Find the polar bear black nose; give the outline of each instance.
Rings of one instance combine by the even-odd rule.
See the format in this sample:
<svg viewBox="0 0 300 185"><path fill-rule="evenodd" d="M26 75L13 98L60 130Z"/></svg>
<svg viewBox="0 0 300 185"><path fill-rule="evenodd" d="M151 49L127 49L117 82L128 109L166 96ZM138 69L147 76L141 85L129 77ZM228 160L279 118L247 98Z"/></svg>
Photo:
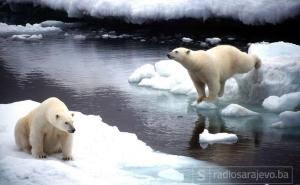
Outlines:
<svg viewBox="0 0 300 185"><path fill-rule="evenodd" d="M76 130L74 127L71 131L71 133L74 133Z"/></svg>
<svg viewBox="0 0 300 185"><path fill-rule="evenodd" d="M167 56L169 59L171 57L169 53L168 52Z"/></svg>

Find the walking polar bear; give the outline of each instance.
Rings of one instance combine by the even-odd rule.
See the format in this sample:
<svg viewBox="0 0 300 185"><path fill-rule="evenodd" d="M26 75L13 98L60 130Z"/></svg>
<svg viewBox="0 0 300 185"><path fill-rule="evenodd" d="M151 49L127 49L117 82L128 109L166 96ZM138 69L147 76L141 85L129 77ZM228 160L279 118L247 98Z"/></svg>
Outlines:
<svg viewBox="0 0 300 185"><path fill-rule="evenodd" d="M73 118L74 114L70 112L64 103L57 98L51 97L46 100L24 117L19 119L15 127L15 141L18 147L25 152L30 153L37 158L46 158L46 154L62 152L64 160L72 160L72 146L73 134L75 131L73 124Z"/></svg>
<svg viewBox="0 0 300 185"><path fill-rule="evenodd" d="M261 61L257 56L245 53L236 48L232 46L226 45L221 45L210 49L206 51L200 50L195 51L185 48L180 47L175 49L167 54L168 58L172 59L178 62L184 66L188 71L191 78L196 88L198 95L197 102L206 101L214 101L218 96L221 97L224 92L224 88L226 80L232 76L237 73L246 73L253 69L253 68L258 69L261 65ZM205 85L207 85L209 90L209 96L207 97L205 93Z"/></svg>

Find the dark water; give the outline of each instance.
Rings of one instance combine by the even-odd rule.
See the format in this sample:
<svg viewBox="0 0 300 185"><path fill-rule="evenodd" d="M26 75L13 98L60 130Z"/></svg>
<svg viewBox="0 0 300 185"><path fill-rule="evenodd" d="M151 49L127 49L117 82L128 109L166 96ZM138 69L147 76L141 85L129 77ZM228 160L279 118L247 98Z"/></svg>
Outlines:
<svg viewBox="0 0 300 185"><path fill-rule="evenodd" d="M270 128L270 124L278 120L276 114L264 113L259 117L230 119L221 117L218 110L197 112L190 106L191 100L184 96L174 95L167 92L138 87L127 82L128 76L138 67L146 63L154 63L161 59L166 59L165 54L172 48L178 45L168 45L130 40L112 40L90 39L80 41L72 39L72 36L66 37L60 35L47 37L37 42L14 41L0 37L0 103L9 103L29 99L37 101L41 101L51 96L57 96L66 103L71 110L76 110L88 114L100 114L104 121L111 125L116 125L122 131L135 133L139 138L156 150L172 154L190 156L201 160L213 162L220 165L235 166L272 166L281 165L294 167L294 182L299 182L300 168L300 129L284 130ZM211 133L226 132L238 134L239 141L235 144L218 144L210 145L204 149L198 144L198 136L209 123L208 129ZM260 106L251 105L253 110L263 111ZM242 45L246 47L246 43L238 43Z"/></svg>

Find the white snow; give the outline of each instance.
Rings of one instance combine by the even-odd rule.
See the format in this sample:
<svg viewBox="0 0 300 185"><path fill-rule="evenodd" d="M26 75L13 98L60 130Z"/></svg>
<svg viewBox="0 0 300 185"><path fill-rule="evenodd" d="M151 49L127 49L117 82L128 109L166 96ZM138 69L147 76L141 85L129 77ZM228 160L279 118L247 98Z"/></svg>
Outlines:
<svg viewBox="0 0 300 185"><path fill-rule="evenodd" d="M266 98L272 95L280 96L284 94L300 91L300 85L299 81L300 77L300 46L294 44L282 42L267 43L263 42L263 43L250 44L249 53L258 55L262 61L262 67L258 70L251 70L250 72L243 74L238 74L226 81L224 95L220 99L225 101L232 100L237 100L241 102L261 103ZM143 70L144 71L136 70L130 77L128 82L133 82L131 79L134 75L138 80L134 82L141 82L137 86L145 86L156 89L161 89L170 91L171 93L189 95L195 96L197 93L186 69L178 63L172 60L162 60L155 63L153 68L151 64L147 64L148 68Z"/></svg>
<svg viewBox="0 0 300 185"><path fill-rule="evenodd" d="M86 38L86 36L81 34L77 34L79 35L75 35L74 34L73 39L78 40L85 40Z"/></svg>
<svg viewBox="0 0 300 185"><path fill-rule="evenodd" d="M289 111L284 111L286 112L282 112L279 116L281 121L272 124L272 127L277 128L287 128L296 127L300 127L300 111L295 112Z"/></svg>
<svg viewBox="0 0 300 185"><path fill-rule="evenodd" d="M221 39L216 37L212 37L214 38L206 38L205 41L210 44L213 45L215 45L221 42Z"/></svg>
<svg viewBox="0 0 300 185"><path fill-rule="evenodd" d="M43 27L39 24L34 24L32 25L28 23L24 26L20 25L9 25L5 23L0 23L0 35L4 35L29 34L41 34L52 33L56 33L62 31L60 28L54 27Z"/></svg>
<svg viewBox="0 0 300 185"><path fill-rule="evenodd" d="M103 122L99 116L85 115L79 112L75 112L74 123L76 130L74 134L74 147L73 149L74 161L66 162L62 161L62 154L49 155L46 159L35 159L30 155L17 149L14 140L14 128L16 121L38 105L39 103L27 100L10 104L0 104L0 144L0 184L42 184L46 185L59 184L97 184L102 181L108 184L167 184L169 179L180 181L184 179L182 171L201 166L209 165L207 163L195 160L187 157L171 155L155 152L143 142L139 140L135 134L120 132L117 127L110 126Z"/></svg>
<svg viewBox="0 0 300 185"><path fill-rule="evenodd" d="M153 0L149 1L133 0L117 0L113 1L103 0L74 0L70 1L60 0L4 0L7 2L14 2L18 3L31 2L35 5L40 5L49 7L56 10L61 10L66 11L69 17L80 17L84 15L89 15L95 17L113 17L122 18L127 21L133 23L142 23L146 21L153 21L186 18L194 18L204 20L214 17L224 18L230 18L241 21L246 24L267 24L265 23L275 24L296 16L299 15L300 2L297 0L277 0L274 2L270 2L270 0L262 0L258 1L248 0L239 1L233 0L203 0L199 1L177 0Z"/></svg>
<svg viewBox="0 0 300 185"><path fill-rule="evenodd" d="M298 106L300 106L300 92L293 92L295 93L291 93L285 94L279 97L277 96L271 96L265 99L262 104L263 107L268 110L274 112L292 111Z"/></svg>
<svg viewBox="0 0 300 185"><path fill-rule="evenodd" d="M237 142L238 138L236 134L225 133L221 133L211 134L207 129L203 129L205 130L200 134L199 135L199 141L200 145L202 148L206 148L208 145L209 144L216 144L214 143L223 144L232 144Z"/></svg>
<svg viewBox="0 0 300 185"><path fill-rule="evenodd" d="M34 41L41 40L43 38L42 34L34 35L36 34L31 35L25 34L22 34L18 35L13 35L11 38L14 40L19 40L30 41Z"/></svg>
<svg viewBox="0 0 300 185"><path fill-rule="evenodd" d="M183 181L184 179L184 175L176 170L174 169L166 169L168 170L163 170L158 173L158 176L163 178L166 179L176 181Z"/></svg>
<svg viewBox="0 0 300 185"><path fill-rule="evenodd" d="M229 105L223 109L222 108L221 115L224 116L231 116L235 117L246 116L254 116L259 115L259 113L252 111L246 108L241 106L242 105L235 104L231 104Z"/></svg>
<svg viewBox="0 0 300 185"><path fill-rule="evenodd" d="M193 42L193 39L187 37L183 37L181 40L184 42L189 43Z"/></svg>

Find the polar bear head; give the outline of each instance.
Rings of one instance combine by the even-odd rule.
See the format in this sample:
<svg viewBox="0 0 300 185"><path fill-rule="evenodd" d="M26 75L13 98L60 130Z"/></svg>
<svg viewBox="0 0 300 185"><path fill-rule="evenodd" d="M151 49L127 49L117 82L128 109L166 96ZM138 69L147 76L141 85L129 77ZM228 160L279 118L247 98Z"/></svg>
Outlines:
<svg viewBox="0 0 300 185"><path fill-rule="evenodd" d="M189 57L189 55L191 51L191 50L186 48L180 47L178 48L176 48L172 50L172 51L167 54L167 57L170 59L172 59L181 63L181 62L186 60L187 57Z"/></svg>
<svg viewBox="0 0 300 185"><path fill-rule="evenodd" d="M63 132L74 133L75 131L75 129L73 125L73 119L74 113L66 112L57 112L55 115L55 121L51 122L52 125L60 130L65 131Z"/></svg>

